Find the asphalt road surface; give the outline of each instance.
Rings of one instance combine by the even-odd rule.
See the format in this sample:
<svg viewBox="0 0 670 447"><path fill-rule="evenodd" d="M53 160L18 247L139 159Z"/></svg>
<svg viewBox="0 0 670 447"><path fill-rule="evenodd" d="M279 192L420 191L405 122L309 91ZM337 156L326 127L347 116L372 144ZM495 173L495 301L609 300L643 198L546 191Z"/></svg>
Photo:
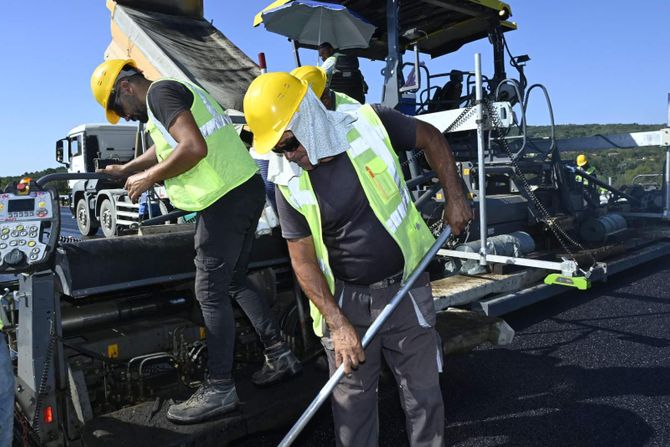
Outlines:
<svg viewBox="0 0 670 447"><path fill-rule="evenodd" d="M506 321L516 330L515 342L505 347L482 347L472 352L447 358L442 383L446 414L446 446L670 446L670 257L665 257L629 271L607 283L595 285L590 292L571 292L505 316ZM380 384L380 446L407 446L406 431L393 379ZM293 446L315 446L334 445L330 410L326 403ZM275 446L284 435L283 430L250 438L234 445L252 447Z"/></svg>

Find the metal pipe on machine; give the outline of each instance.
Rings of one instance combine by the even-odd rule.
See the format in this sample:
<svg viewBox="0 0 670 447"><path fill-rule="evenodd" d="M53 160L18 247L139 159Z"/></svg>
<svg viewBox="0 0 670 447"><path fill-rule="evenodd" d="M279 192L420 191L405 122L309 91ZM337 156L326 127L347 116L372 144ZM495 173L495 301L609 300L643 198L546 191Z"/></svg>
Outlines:
<svg viewBox="0 0 670 447"><path fill-rule="evenodd" d="M61 310L62 316L62 327L65 334L97 328L103 325L169 312L176 312L187 309L193 302L190 298L179 296L169 297L160 296L148 298L132 298L116 301L69 307L65 307Z"/></svg>
<svg viewBox="0 0 670 447"><path fill-rule="evenodd" d="M477 133L478 155L478 182L479 192L478 196L479 204L479 213L480 239L481 243L479 264L482 266L487 266L486 257L487 221L486 210L486 185L485 170L484 147L485 149L482 97L481 53L475 53L475 60L476 99L477 117Z"/></svg>
<svg viewBox="0 0 670 447"><path fill-rule="evenodd" d="M532 237L527 233L522 231L518 231L508 234L498 235L487 239L486 253L489 255L497 255L517 258L529 254L535 250L535 243ZM473 275L484 273L487 270L475 260L463 260L455 258L451 258L445 266L445 270L450 273L459 273ZM477 253L481 252L481 241L472 241L455 247L456 251L473 253Z"/></svg>

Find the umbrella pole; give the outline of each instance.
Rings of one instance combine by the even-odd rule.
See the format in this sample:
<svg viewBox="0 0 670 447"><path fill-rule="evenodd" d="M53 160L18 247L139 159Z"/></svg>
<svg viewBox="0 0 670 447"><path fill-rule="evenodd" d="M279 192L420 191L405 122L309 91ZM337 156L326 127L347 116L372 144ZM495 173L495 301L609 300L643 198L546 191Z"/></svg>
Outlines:
<svg viewBox="0 0 670 447"><path fill-rule="evenodd" d="M445 228L401 288L398 291L367 330L363 338L362 343L363 348L365 349L387 319L396 308L405 296L436 254L439 249L444 245L451 234L451 228L447 225ZM280 443L278 447L290 447L292 444L308 423L324 401L328 398L338 383L344 375L344 365L340 365L324 386Z"/></svg>
<svg viewBox="0 0 670 447"><path fill-rule="evenodd" d="M300 56L299 55L299 51L298 42L294 40L291 40L293 47L294 57L296 64L297 68L301 66Z"/></svg>

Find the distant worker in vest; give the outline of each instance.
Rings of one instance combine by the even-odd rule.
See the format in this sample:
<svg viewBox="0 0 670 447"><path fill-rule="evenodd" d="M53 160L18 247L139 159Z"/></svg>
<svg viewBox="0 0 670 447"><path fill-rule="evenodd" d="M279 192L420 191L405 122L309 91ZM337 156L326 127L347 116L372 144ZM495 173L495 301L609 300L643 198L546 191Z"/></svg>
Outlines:
<svg viewBox="0 0 670 447"><path fill-rule="evenodd" d="M344 93L361 103L365 103L365 95L368 91L368 87L359 68L358 58L354 56L344 54L337 50L329 42L324 42L318 46L318 52L323 62L321 68L325 71L327 78L327 86L332 90Z"/></svg>
<svg viewBox="0 0 670 447"><path fill-rule="evenodd" d="M576 159L576 163L579 168L584 171L589 175L596 176L596 170L594 166L590 165L587 156L584 154L579 154ZM585 186L589 186L589 180L585 178L578 174L575 176L575 180L579 183L581 183Z"/></svg>
<svg viewBox="0 0 670 447"><path fill-rule="evenodd" d="M578 167L584 171L589 175L597 178L597 171L594 165L589 163L587 156L584 154L579 154L576 159L576 163ZM590 183L588 178L585 178L578 174L575 175L575 180L577 183L581 183L584 187L588 187ZM607 189L601 187L597 187L596 190L599 195L604 195L608 193ZM606 200L603 197L602 200Z"/></svg>
<svg viewBox="0 0 670 447"><path fill-rule="evenodd" d="M254 149L262 153L273 152L269 174L277 186L277 202L283 237L287 240L292 266L303 290L310 300L314 332L320 337L327 354L331 375L341 363L346 375L334 391L331 399L337 446L376 446L378 441L377 386L383 355L396 377L406 416L410 446L438 446L443 444L444 410L438 375L441 368L441 350L434 327L436 317L428 274L423 275L364 352L360 343L363 334L413 271L434 241L432 234L414 205L404 181L394 149L417 148L424 150L437 174L447 196L445 218L458 235L472 217L471 209L464 196L453 155L443 135L431 125L400 114L379 114L368 104L345 111L327 111L307 83L287 73L267 73L254 80L245 95L244 110L247 123L254 135Z"/></svg>
<svg viewBox="0 0 670 447"><path fill-rule="evenodd" d="M253 290L247 279L247 267L257 224L265 202L264 186L257 167L236 132L226 112L206 91L192 83L173 79L147 80L133 61L116 59L104 62L94 72L90 81L93 95L106 111L107 120L114 124L122 117L128 120L145 122L155 144L143 154L125 165L109 165L102 172L127 179L125 185L131 200L135 203L142 193L158 182L164 181L171 203L178 209L197 212L195 236L195 295L200 304L205 324L208 355L208 378L188 401L170 406L166 418L178 423L195 423L235 409L239 403L232 375L235 334L235 323L230 296L234 297L252 323L265 347L265 362L261 370L253 374L252 381L258 385L267 385L299 372L302 366L282 338L279 327L266 301Z"/></svg>

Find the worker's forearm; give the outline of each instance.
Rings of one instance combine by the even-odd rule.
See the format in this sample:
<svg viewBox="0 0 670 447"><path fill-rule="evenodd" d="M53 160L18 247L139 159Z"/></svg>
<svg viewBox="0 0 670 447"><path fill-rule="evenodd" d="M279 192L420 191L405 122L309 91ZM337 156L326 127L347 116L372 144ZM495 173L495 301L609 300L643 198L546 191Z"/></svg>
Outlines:
<svg viewBox="0 0 670 447"><path fill-rule="evenodd" d="M326 279L316 262L301 260L296 260L292 255L292 266L298 280L299 284L304 292L310 300L317 308L323 316L327 324L331 331L339 329L346 320L329 289Z"/></svg>
<svg viewBox="0 0 670 447"><path fill-rule="evenodd" d="M138 157L130 161L124 165L124 171L127 175L131 175L137 172L143 171L150 168L158 163L156 156L155 147L153 144L148 150Z"/></svg>
<svg viewBox="0 0 670 447"><path fill-rule="evenodd" d="M455 200L464 199L463 190L461 184L460 177L457 171L454 155L445 137L434 127L430 125L430 128L424 128L425 135L423 139L423 147L418 148L423 150L431 167L436 173L440 183L444 190L447 199Z"/></svg>
<svg viewBox="0 0 670 447"><path fill-rule="evenodd" d="M149 169L148 173L155 183L171 178L175 177L191 169L205 157L202 154L194 150L187 144L179 143L174 150L163 162L156 164Z"/></svg>

